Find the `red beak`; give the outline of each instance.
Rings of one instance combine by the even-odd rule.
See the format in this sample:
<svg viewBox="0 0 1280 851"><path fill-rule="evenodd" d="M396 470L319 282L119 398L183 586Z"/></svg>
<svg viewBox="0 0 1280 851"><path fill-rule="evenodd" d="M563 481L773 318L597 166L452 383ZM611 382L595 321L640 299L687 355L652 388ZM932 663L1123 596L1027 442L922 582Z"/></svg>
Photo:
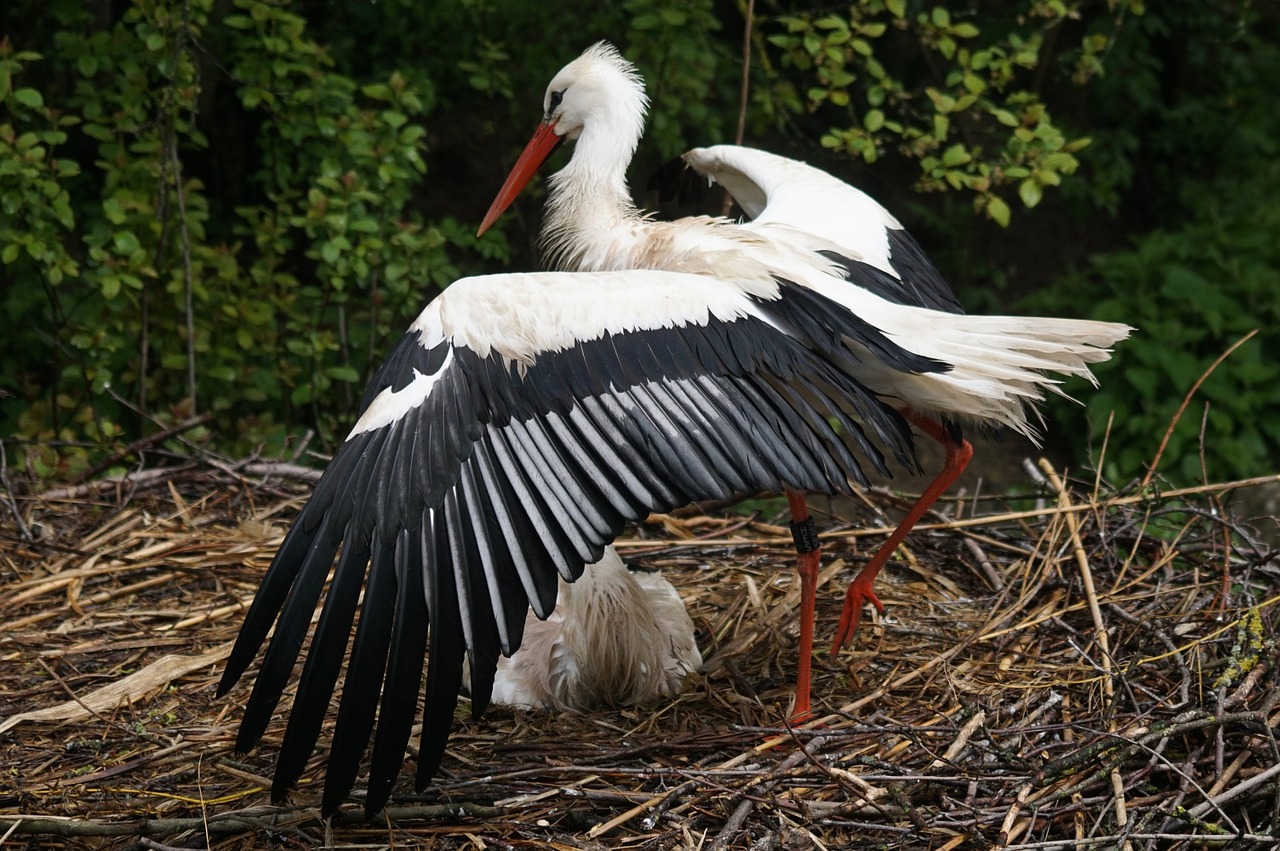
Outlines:
<svg viewBox="0 0 1280 851"><path fill-rule="evenodd" d="M564 138L554 132L555 125L554 121L544 121L527 144L492 204L477 232L477 236L482 235L510 205L533 175Z"/></svg>

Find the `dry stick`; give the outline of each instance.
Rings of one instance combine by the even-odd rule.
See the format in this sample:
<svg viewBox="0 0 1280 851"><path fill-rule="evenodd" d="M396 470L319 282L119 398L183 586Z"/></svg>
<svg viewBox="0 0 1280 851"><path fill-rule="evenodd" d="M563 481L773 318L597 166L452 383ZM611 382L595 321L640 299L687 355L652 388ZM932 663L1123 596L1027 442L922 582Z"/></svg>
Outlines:
<svg viewBox="0 0 1280 851"><path fill-rule="evenodd" d="M38 494L35 499L46 501L71 500L81 499L100 490L105 490L121 485L130 485L134 488L162 484L171 476L186 468L159 468L147 470L142 470L105 478L72 486L56 488Z"/></svg>
<svg viewBox="0 0 1280 851"><path fill-rule="evenodd" d="M22 539L28 541L32 540L33 536L22 515L13 497L13 489L7 473L7 454L3 440L0 440L0 488L3 488L3 495L5 503L10 509L14 517Z"/></svg>
<svg viewBox="0 0 1280 851"><path fill-rule="evenodd" d="M73 480L77 484L92 478L103 471L140 451L164 442L170 438L207 423L213 419L213 414L207 412L187 419L181 423L134 441Z"/></svg>
<svg viewBox="0 0 1280 851"><path fill-rule="evenodd" d="M998 592L1004 590L1004 583L1003 579L992 563L990 559L974 539L966 536L965 543L966 547L978 562L983 575L991 585L992 589Z"/></svg>
<svg viewBox="0 0 1280 851"><path fill-rule="evenodd" d="M187 330L187 359L188 383L192 414L197 413L196 342L194 311L194 279L191 252L191 245L182 172L182 164L177 150L176 135L171 124L167 148L172 165L179 219L183 264L184 294L184 307ZM177 54L189 34L190 18L190 2L183 2L181 26L184 38L175 43L175 68Z"/></svg>
<svg viewBox="0 0 1280 851"><path fill-rule="evenodd" d="M1101 658L1103 696L1107 713L1110 714L1115 698L1112 674L1112 657L1109 645L1109 638L1103 618L1089 560L1080 535L1077 515L1073 513L1065 515L1073 550L1080 572ZM1127 824L1128 820L1123 778L1117 765L1109 771L1114 796L1117 825L1123 829ZM1041 459L1040 466L1054 490L1058 493L1060 505L1069 508L1072 504L1069 492L1047 459ZM1108 719L1108 731L1115 733L1114 719ZM1131 849L1131 843L1127 840L1122 844L1125 850Z"/></svg>
<svg viewBox="0 0 1280 851"><path fill-rule="evenodd" d="M647 810L658 806L678 795L682 794L694 785L694 781L689 781L679 786L654 796L608 821L594 826L587 833L588 839L593 839L621 825ZM560 789L553 789L548 791L559 795Z"/></svg>
<svg viewBox="0 0 1280 851"><path fill-rule="evenodd" d="M52 489L38 494L34 499L49 501L84 498L98 491L126 485L136 488L166 484L170 478L198 469L193 463L177 467L166 467L143 470L98 479L71 486ZM249 460L232 464L226 464L206 457L204 463L218 471L234 476L260 476L265 478L278 477L309 482L318 481L322 471L293 463ZM165 435L161 440L173 435Z"/></svg>
<svg viewBox="0 0 1280 851"><path fill-rule="evenodd" d="M952 762L956 759L968 744L974 733L978 731L986 721L986 710L978 710L961 729L956 738L940 758L935 758L928 768L936 768Z"/></svg>
<svg viewBox="0 0 1280 851"><path fill-rule="evenodd" d="M1276 764L1267 769L1252 776L1226 791L1212 797L1200 804L1190 809L1187 814L1190 819L1198 820L1202 819L1222 804L1266 782L1280 773L1280 764Z"/></svg>
<svg viewBox="0 0 1280 851"><path fill-rule="evenodd" d="M1019 789L1014 801L1007 812L1001 824L998 836L999 846L1005 846L1024 831L1021 827L1015 831L1014 825L1022 807L1026 802L1033 788L1033 783L1027 782Z"/></svg>
<svg viewBox="0 0 1280 851"><path fill-rule="evenodd" d="M1275 837L1270 835L1251 833L1216 836L1211 834L1199 833L1184 834L1162 832L1158 833L1139 833L1095 836L1082 838L1075 843L1075 849L1117 847L1116 842L1131 840L1144 840L1187 843L1198 843L1190 847L1230 848L1237 847L1232 844L1236 840L1270 844L1274 843ZM1002 846L1002 851L1060 851L1066 844L1062 839L1047 839L1047 840Z"/></svg>
<svg viewBox="0 0 1280 851"><path fill-rule="evenodd" d="M162 836L207 829L210 835L221 836L254 832L259 830L276 831L282 828L281 817L295 814L303 817L289 826L295 829L324 826L324 822L316 816L304 816L311 811L307 807L285 808L273 806L259 809L206 817L138 819L118 821L11 814L0 815L0 828L24 835L48 835L64 837ZM383 812L390 821L433 819L454 820L467 817L484 819L501 817L505 812L500 808L464 802L416 806L387 807ZM368 825L360 812L340 810L332 818L332 822L343 825Z"/></svg>
<svg viewBox="0 0 1280 851"><path fill-rule="evenodd" d="M745 129L745 122L749 93L749 74L751 62L752 37L755 0L748 0L745 15L744 32L742 54L742 67L740 93L740 105L735 134L735 145L742 145Z"/></svg>
<svg viewBox="0 0 1280 851"><path fill-rule="evenodd" d="M1173 432L1194 395L1206 379L1215 371L1218 366L1238 348L1258 333L1260 329L1255 328L1240 339L1219 356L1197 380L1187 393L1178 409L1171 420L1148 470L1140 485L1140 490L1146 488L1152 479Z"/></svg>
<svg viewBox="0 0 1280 851"><path fill-rule="evenodd" d="M748 796L755 788L765 793L782 781L781 776L804 761L813 759L811 751L820 751L827 741L823 736L810 741L807 745L799 745L798 750L790 755L773 770L767 778L762 778L747 785L741 792L744 797L727 820L724 826L711 845L708 851L721 851L736 836L755 804L755 796Z"/></svg>

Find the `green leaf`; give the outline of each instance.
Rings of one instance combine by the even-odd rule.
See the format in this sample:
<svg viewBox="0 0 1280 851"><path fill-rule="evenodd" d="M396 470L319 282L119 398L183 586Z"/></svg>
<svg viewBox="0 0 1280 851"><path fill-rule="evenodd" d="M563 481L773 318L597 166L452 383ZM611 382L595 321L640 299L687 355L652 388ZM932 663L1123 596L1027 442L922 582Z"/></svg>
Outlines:
<svg viewBox="0 0 1280 851"><path fill-rule="evenodd" d="M32 88L27 87L18 89L13 94L15 99L21 104L33 109L39 109L43 107L44 102L43 97L39 91Z"/></svg>
<svg viewBox="0 0 1280 851"><path fill-rule="evenodd" d="M1012 127L1018 126L1019 122L1016 116L1011 111L996 108L991 113L994 118L1001 124L1005 126Z"/></svg>
<svg viewBox="0 0 1280 851"><path fill-rule="evenodd" d="M1035 207L1040 201L1042 197L1042 187L1033 179L1029 177L1020 182L1019 187L1019 195L1024 205L1029 208Z"/></svg>
<svg viewBox="0 0 1280 851"><path fill-rule="evenodd" d="M360 378L360 374L355 368L348 366L334 366L326 369L324 373L334 380L353 384L359 382Z"/></svg>
<svg viewBox="0 0 1280 851"><path fill-rule="evenodd" d="M118 231L113 234L113 244L117 252L122 255L132 255L142 249L136 236L130 231Z"/></svg>
<svg viewBox="0 0 1280 851"><path fill-rule="evenodd" d="M970 162L972 160L972 156L965 145L958 143L949 147L943 152L942 159L943 166L952 167Z"/></svg>
<svg viewBox="0 0 1280 851"><path fill-rule="evenodd" d="M125 221L126 216L117 197L113 196L105 199L102 204L104 215L110 223L119 225Z"/></svg>
<svg viewBox="0 0 1280 851"><path fill-rule="evenodd" d="M990 195L987 199L986 211L990 218L1002 227L1007 227L1009 223L1011 212L1006 202L998 196Z"/></svg>

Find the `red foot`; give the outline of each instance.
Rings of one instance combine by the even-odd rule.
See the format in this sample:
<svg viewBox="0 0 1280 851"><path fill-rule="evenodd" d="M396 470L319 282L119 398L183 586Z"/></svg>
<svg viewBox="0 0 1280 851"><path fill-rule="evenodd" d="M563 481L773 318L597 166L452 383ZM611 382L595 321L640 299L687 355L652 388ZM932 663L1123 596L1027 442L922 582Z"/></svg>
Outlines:
<svg viewBox="0 0 1280 851"><path fill-rule="evenodd" d="M972 447L967 440L956 441L950 432L938 423L908 409L902 412L905 418L943 445L946 451L946 458L943 469L921 496L894 531L850 585L847 591L840 622L831 652L833 656L851 639L860 621L863 601L870 602L882 613L885 608L873 591L874 579L904 538L936 500L959 476L972 457Z"/></svg>
<svg viewBox="0 0 1280 851"><path fill-rule="evenodd" d="M884 610L884 606L875 593L872 586L874 574L864 581L865 569L850 585L847 590L839 625L831 651L832 656L837 654L839 650L847 644L856 631L860 621L864 602L869 602L882 614Z"/></svg>

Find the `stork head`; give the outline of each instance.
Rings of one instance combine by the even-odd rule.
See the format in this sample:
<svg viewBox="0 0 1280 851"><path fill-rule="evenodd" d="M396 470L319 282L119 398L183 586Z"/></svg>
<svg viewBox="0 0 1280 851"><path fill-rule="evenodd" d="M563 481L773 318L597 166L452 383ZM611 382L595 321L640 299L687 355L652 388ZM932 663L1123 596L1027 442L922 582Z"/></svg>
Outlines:
<svg viewBox="0 0 1280 851"><path fill-rule="evenodd" d="M575 141L587 129L604 131L620 139L639 139L647 106L644 83L635 66L624 58L610 43L602 41L590 47L581 55L558 72L549 85L544 96L544 124L553 124L556 136Z"/></svg>
<svg viewBox="0 0 1280 851"><path fill-rule="evenodd" d="M601 41L590 47L555 75L544 94L542 121L515 164L481 224L477 235L483 234L514 200L527 182L561 142L566 139L579 143L574 158L583 156L600 161L605 168L619 168L624 171L639 141L648 104L643 82L635 66L629 62L608 42Z"/></svg>

